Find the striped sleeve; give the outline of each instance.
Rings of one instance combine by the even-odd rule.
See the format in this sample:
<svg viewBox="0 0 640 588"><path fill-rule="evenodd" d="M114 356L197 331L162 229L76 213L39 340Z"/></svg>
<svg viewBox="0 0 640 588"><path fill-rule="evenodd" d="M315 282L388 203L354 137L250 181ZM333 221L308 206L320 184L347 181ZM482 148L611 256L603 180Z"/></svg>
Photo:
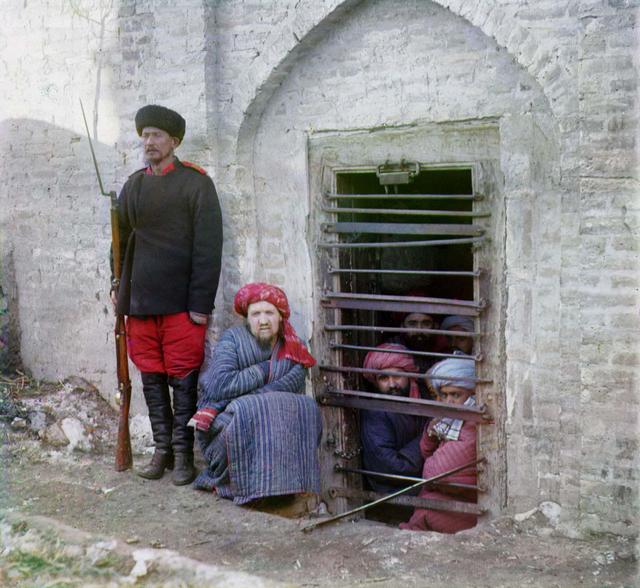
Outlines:
<svg viewBox="0 0 640 588"><path fill-rule="evenodd" d="M265 384L266 379L265 374L258 363L243 368L239 357L242 352L241 341L236 340L233 329L228 329L221 337L215 349L213 360L202 380L202 390L198 408L220 408L219 402L227 401L260 388ZM221 403L226 406L226 402Z"/></svg>

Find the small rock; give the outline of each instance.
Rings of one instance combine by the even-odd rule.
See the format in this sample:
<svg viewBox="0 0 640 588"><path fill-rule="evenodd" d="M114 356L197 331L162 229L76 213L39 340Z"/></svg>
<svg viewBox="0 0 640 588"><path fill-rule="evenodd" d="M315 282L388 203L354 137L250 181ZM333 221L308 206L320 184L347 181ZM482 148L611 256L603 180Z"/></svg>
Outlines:
<svg viewBox="0 0 640 588"><path fill-rule="evenodd" d="M539 508L540 512L547 518L552 527L557 527L559 523L562 509L561 505L557 503L549 501L544 502L540 503Z"/></svg>
<svg viewBox="0 0 640 588"><path fill-rule="evenodd" d="M69 441L69 451L77 450L82 451L90 451L92 447L90 439L82 422L78 419L74 417L66 417L61 421L60 425Z"/></svg>
<svg viewBox="0 0 640 588"><path fill-rule="evenodd" d="M69 440L62 429L58 423L54 423L46 428L44 434L44 441L50 445L54 447L61 447L69 445Z"/></svg>
<svg viewBox="0 0 640 588"><path fill-rule="evenodd" d="M153 540L148 544L152 547L157 549L161 549L165 547L165 546L161 541L157 540Z"/></svg>
<svg viewBox="0 0 640 588"><path fill-rule="evenodd" d="M129 574L128 580L137 583L137 580L145 576L152 571L153 571L156 566L155 559L158 555L154 552L151 552L147 549L138 549L132 554L135 561L135 565Z"/></svg>
<svg viewBox="0 0 640 588"><path fill-rule="evenodd" d="M11 427L15 430L23 430L27 428L27 423L26 419L20 417L16 417L12 420L11 425Z"/></svg>
<svg viewBox="0 0 640 588"><path fill-rule="evenodd" d="M47 425L47 416L45 412L41 411L33 411L28 413L29 426L30 430L35 433L39 434L44 431Z"/></svg>
<svg viewBox="0 0 640 588"><path fill-rule="evenodd" d="M528 511L520 513L516 513L513 517L516 522L522 522L528 519L534 515L538 512L538 508L537 507Z"/></svg>
<svg viewBox="0 0 640 588"><path fill-rule="evenodd" d="M614 552L605 552L605 553L597 555L594 561L599 565L603 566L612 564L616 558Z"/></svg>
<svg viewBox="0 0 640 588"><path fill-rule="evenodd" d="M98 566L108 562L112 552L116 549L118 543L114 540L109 541L101 541L89 546L86 551L86 554L92 564Z"/></svg>
<svg viewBox="0 0 640 588"><path fill-rule="evenodd" d="M135 544L140 542L140 538L136 536L132 536L132 537L126 539L125 542L128 544Z"/></svg>
<svg viewBox="0 0 640 588"><path fill-rule="evenodd" d="M139 559L141 560L137 560L134 566L129 575L132 579L133 578L137 579L143 577L148 574L148 568L145 560Z"/></svg>

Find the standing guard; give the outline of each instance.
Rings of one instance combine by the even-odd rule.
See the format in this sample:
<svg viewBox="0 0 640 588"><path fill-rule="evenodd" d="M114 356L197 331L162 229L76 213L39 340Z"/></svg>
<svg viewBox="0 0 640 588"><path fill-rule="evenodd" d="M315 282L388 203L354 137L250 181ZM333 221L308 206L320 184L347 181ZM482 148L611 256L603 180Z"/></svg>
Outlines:
<svg viewBox="0 0 640 588"><path fill-rule="evenodd" d="M201 167L177 158L173 153L184 137L186 122L180 114L163 106L149 105L140 109L135 116L136 129L142 140L147 166L129 176L118 198L122 268L121 280L112 284L112 298L117 312L127 316L127 335L129 356L140 372L155 444L155 452L149 464L136 471L140 476L150 479L160 479L166 469L173 469L173 484L180 485L191 483L196 474L193 462L193 431L187 424L196 410L198 373L204 356L204 344L208 318L213 309L221 269L222 227L221 211L213 182ZM173 389L173 406L168 388Z"/></svg>

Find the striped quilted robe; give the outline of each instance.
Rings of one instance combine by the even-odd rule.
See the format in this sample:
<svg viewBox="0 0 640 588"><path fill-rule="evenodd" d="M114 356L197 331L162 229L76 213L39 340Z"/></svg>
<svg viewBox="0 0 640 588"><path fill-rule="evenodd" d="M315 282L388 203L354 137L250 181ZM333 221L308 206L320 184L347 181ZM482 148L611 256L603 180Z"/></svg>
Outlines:
<svg viewBox="0 0 640 588"><path fill-rule="evenodd" d="M212 408L219 412L207 433L198 432L197 437L208 467L200 473L194 483L195 487L205 490L216 490L218 495L232 499L239 505L263 497L308 492L318 493L320 489L318 449L321 432L321 420L319 410L314 400L303 394L305 373L302 366L288 360L275 360L278 349L262 349L246 327L234 327L225 331L212 354L208 349L200 379L200 396L198 408Z"/></svg>

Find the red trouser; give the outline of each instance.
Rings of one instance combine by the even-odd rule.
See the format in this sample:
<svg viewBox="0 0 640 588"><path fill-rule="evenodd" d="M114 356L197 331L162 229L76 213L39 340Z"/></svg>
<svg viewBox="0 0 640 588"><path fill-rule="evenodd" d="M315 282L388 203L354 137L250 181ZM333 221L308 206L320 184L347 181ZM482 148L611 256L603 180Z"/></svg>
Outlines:
<svg viewBox="0 0 640 588"><path fill-rule="evenodd" d="M204 344L207 325L197 325L191 321L187 312L166 315L153 315L146 317L128 317L126 324L127 339L129 356L132 361L141 372L164 373L171 377L182 378L201 366L204 356Z"/></svg>

